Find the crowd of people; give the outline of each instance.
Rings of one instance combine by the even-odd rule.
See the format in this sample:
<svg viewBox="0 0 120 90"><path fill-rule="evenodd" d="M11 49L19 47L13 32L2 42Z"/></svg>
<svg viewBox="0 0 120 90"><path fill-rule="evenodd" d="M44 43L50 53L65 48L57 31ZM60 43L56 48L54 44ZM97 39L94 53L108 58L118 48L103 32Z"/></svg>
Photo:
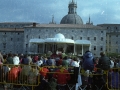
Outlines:
<svg viewBox="0 0 120 90"><path fill-rule="evenodd" d="M69 90L69 84L72 84L74 87L74 89L79 90L78 88L83 88L85 85L87 90L96 90L96 88L100 88L102 85L104 88L108 88L105 85L107 79L109 80L109 88L120 88L120 84L119 81L120 77L118 68L120 67L120 62L119 58L115 58L107 57L105 54L105 52L100 52L100 57L94 57L94 56L91 51L86 51L84 55L80 57L78 56L64 56L64 58L61 54L57 54L53 53L53 54L48 56L44 55L27 55L19 54L21 55L15 54L10 54L12 53L6 54L4 55L0 53L0 77L4 77L2 78L0 78L0 82L9 81L14 79L15 80L17 76L21 77L22 74L22 78L23 77L20 83L26 82L26 77L29 83L27 84L31 84L33 85L37 83L37 77L40 76L40 82L39 86L35 87L36 90ZM103 70L106 71L110 72L109 73L108 77L105 76L107 75L101 75L102 72ZM96 76L90 77L90 73L98 74L99 73L100 75ZM86 76L81 74L82 71L80 70L84 70L88 75ZM10 75L14 76L14 78L10 78L12 77ZM22 67L20 67L17 66L22 65ZM15 75L11 74L14 73ZM112 69L115 68L117 69Z"/></svg>

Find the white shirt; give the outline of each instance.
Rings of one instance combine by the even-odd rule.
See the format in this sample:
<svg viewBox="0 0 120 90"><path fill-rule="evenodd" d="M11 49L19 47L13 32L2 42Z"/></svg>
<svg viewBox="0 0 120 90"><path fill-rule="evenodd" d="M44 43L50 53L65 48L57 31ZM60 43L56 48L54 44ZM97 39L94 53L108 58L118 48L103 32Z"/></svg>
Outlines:
<svg viewBox="0 0 120 90"><path fill-rule="evenodd" d="M20 62L19 57L18 56L14 56L13 59L13 63L14 65L18 65Z"/></svg>
<svg viewBox="0 0 120 90"><path fill-rule="evenodd" d="M35 63L39 66L41 66L42 63L43 65L43 61L41 60L40 60Z"/></svg>
<svg viewBox="0 0 120 90"><path fill-rule="evenodd" d="M79 67L79 62L75 61L72 61L71 66L75 67Z"/></svg>

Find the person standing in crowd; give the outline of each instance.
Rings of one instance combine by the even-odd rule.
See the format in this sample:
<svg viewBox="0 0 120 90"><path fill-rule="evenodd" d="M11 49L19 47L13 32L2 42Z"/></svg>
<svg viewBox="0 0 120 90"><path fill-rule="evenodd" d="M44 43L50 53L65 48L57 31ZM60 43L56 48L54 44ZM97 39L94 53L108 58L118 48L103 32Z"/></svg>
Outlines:
<svg viewBox="0 0 120 90"><path fill-rule="evenodd" d="M103 70L109 70L110 68L111 63L110 58L105 55L105 52L101 52L100 54L101 58L100 56L98 63L97 68L101 68Z"/></svg>
<svg viewBox="0 0 120 90"><path fill-rule="evenodd" d="M83 68L85 71L88 70L92 71L94 68L94 57L92 53L93 52L88 51L87 50L83 56L83 60L82 64Z"/></svg>
<svg viewBox="0 0 120 90"><path fill-rule="evenodd" d="M24 54L24 58L23 58L21 63L27 65L29 65L29 61L26 54L25 56Z"/></svg>
<svg viewBox="0 0 120 90"><path fill-rule="evenodd" d="M13 64L16 65L18 65L20 62L19 58L17 54L14 54L13 60Z"/></svg>
<svg viewBox="0 0 120 90"><path fill-rule="evenodd" d="M52 61L50 57L48 57L48 61L47 59L46 63L48 66L52 66Z"/></svg>
<svg viewBox="0 0 120 90"><path fill-rule="evenodd" d="M40 56L39 55L38 62L37 60L36 64L39 68L43 63L43 61L42 61Z"/></svg>
<svg viewBox="0 0 120 90"><path fill-rule="evenodd" d="M6 59L9 64L13 64L13 58L11 53L9 53L7 59Z"/></svg>
<svg viewBox="0 0 120 90"><path fill-rule="evenodd" d="M31 56L32 55L28 55L27 57L29 64L33 64Z"/></svg>
<svg viewBox="0 0 120 90"><path fill-rule="evenodd" d="M67 56L65 56L62 61L62 65L67 69L68 69L69 63L68 65Z"/></svg>
<svg viewBox="0 0 120 90"><path fill-rule="evenodd" d="M0 51L0 63L3 63L4 61L3 56Z"/></svg>

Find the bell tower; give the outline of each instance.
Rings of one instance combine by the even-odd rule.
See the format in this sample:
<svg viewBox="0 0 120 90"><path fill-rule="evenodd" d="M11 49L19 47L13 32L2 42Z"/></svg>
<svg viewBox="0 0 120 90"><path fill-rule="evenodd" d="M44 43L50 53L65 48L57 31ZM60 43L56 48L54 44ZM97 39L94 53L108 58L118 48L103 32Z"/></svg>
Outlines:
<svg viewBox="0 0 120 90"><path fill-rule="evenodd" d="M69 3L68 7L69 11L68 10L68 14L77 14L76 10L77 6L77 2L76 4L74 0L73 0Z"/></svg>

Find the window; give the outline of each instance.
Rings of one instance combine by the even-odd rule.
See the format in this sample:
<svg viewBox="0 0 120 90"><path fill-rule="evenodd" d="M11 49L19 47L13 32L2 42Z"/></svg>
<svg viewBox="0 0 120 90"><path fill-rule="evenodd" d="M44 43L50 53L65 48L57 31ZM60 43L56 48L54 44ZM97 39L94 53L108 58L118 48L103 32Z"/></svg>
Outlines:
<svg viewBox="0 0 120 90"><path fill-rule="evenodd" d="M18 34L19 36L19 33Z"/></svg>
<svg viewBox="0 0 120 90"><path fill-rule="evenodd" d="M118 37L118 35L115 36Z"/></svg>
<svg viewBox="0 0 120 90"><path fill-rule="evenodd" d="M28 38L28 35L26 35L26 38Z"/></svg>
<svg viewBox="0 0 120 90"><path fill-rule="evenodd" d="M109 50L110 51L111 51L110 47Z"/></svg>
<svg viewBox="0 0 120 90"><path fill-rule="evenodd" d="M40 35L39 38L40 40Z"/></svg>
<svg viewBox="0 0 120 90"><path fill-rule="evenodd" d="M103 31L100 32L103 33Z"/></svg>
<svg viewBox="0 0 120 90"><path fill-rule="evenodd" d="M87 40L90 40L90 37L87 37Z"/></svg>
<svg viewBox="0 0 120 90"><path fill-rule="evenodd" d="M74 30L71 31L74 32Z"/></svg>
<svg viewBox="0 0 120 90"><path fill-rule="evenodd" d="M26 49L28 46L28 44L26 44Z"/></svg>
<svg viewBox="0 0 120 90"><path fill-rule="evenodd" d="M96 37L94 37L95 42L96 41Z"/></svg>
<svg viewBox="0 0 120 90"><path fill-rule="evenodd" d="M17 38L17 41L19 41L19 38Z"/></svg>
<svg viewBox="0 0 120 90"><path fill-rule="evenodd" d="M118 29L116 26L115 29Z"/></svg>
<svg viewBox="0 0 120 90"><path fill-rule="evenodd" d="M116 41L116 44L118 44L118 41Z"/></svg>
<svg viewBox="0 0 120 90"><path fill-rule="evenodd" d="M111 41L109 41L109 44L111 44Z"/></svg>
<svg viewBox="0 0 120 90"><path fill-rule="evenodd" d="M103 41L103 37L101 37L101 41Z"/></svg>
<svg viewBox="0 0 120 90"><path fill-rule="evenodd" d="M72 35L71 39L73 40L74 39Z"/></svg>
<svg viewBox="0 0 120 90"><path fill-rule="evenodd" d="M103 47L101 46L100 50L103 51Z"/></svg>
<svg viewBox="0 0 120 90"><path fill-rule="evenodd" d="M80 37L80 40L82 40L82 37Z"/></svg>
<svg viewBox="0 0 120 90"><path fill-rule="evenodd" d="M11 42L13 39L14 38L11 38Z"/></svg>
<svg viewBox="0 0 120 90"><path fill-rule="evenodd" d="M3 43L3 47L5 50L6 46L6 43Z"/></svg>
<svg viewBox="0 0 120 90"><path fill-rule="evenodd" d="M108 36L111 37L111 35Z"/></svg>
<svg viewBox="0 0 120 90"><path fill-rule="evenodd" d="M94 50L96 50L96 46L94 46Z"/></svg>

